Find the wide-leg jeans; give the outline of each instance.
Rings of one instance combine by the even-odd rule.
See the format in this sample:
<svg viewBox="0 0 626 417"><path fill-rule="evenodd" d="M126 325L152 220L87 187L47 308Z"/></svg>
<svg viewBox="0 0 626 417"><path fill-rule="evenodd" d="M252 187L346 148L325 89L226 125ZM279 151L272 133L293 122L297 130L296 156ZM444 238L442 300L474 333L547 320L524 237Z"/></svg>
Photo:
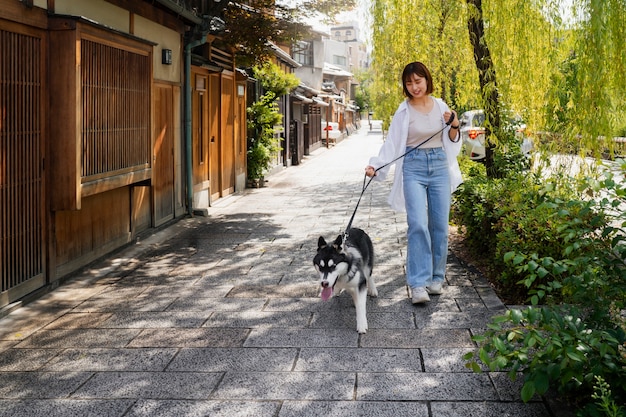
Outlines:
<svg viewBox="0 0 626 417"><path fill-rule="evenodd" d="M445 275L448 246L448 228L451 197L448 166L445 151L441 148L416 149L405 156L403 166L403 186L406 205L408 227L407 236L408 243L407 254L407 283L410 288L423 287L435 282L443 282Z"/></svg>

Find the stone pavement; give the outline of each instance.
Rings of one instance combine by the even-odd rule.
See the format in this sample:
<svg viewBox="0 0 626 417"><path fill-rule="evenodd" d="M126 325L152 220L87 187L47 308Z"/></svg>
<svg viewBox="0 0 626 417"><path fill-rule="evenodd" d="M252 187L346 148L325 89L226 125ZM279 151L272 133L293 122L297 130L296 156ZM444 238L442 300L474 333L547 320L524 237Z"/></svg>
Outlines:
<svg viewBox="0 0 626 417"><path fill-rule="evenodd" d="M463 354L476 348L470 336L484 328L489 318L505 308L486 282L450 254L445 292L423 307L410 305L404 275L406 216L392 212L385 203L391 182L372 183L364 196L353 224L371 234L377 255L374 271L380 297L368 300L369 332L360 336L355 330L355 313L349 296L342 294L326 302L320 301L318 283L312 262L319 234L332 239L345 229L361 191L364 166L382 143L382 134L368 132L366 122L362 129L329 149L318 149L302 163L271 176L266 186L226 198L208 210L208 217L186 218L81 271L66 284L0 319L0 416L198 416L305 417L309 416L544 417L559 415L541 397L524 405L519 398L520 383L511 383L504 373L473 373L464 367Z"/></svg>

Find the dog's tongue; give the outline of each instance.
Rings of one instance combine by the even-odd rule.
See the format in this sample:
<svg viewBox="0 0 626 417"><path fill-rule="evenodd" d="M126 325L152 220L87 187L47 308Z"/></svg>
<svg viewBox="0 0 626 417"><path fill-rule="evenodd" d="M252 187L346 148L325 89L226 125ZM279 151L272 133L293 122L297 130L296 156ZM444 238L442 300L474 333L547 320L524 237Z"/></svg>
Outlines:
<svg viewBox="0 0 626 417"><path fill-rule="evenodd" d="M323 288L321 293L321 297L323 301L327 301L332 295L333 291L332 287L326 287L324 288Z"/></svg>

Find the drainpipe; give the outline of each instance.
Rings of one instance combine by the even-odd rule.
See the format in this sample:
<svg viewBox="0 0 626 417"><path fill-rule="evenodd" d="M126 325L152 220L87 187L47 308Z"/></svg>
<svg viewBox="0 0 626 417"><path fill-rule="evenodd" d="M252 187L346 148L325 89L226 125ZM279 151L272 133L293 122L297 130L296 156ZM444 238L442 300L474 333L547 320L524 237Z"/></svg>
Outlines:
<svg viewBox="0 0 626 417"><path fill-rule="evenodd" d="M187 200L188 213L193 217L193 179L192 156L192 117L191 113L192 108L191 81L191 53L192 49L205 43L207 37L208 31L202 33L200 39L186 43L184 49L184 55L185 61L184 65L185 69L185 144L186 170Z"/></svg>

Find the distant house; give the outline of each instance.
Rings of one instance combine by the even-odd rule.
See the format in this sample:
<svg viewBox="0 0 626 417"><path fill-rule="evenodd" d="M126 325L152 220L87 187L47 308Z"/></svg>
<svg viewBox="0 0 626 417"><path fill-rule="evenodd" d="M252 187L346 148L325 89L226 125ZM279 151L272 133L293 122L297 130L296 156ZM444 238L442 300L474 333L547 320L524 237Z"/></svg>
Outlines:
<svg viewBox="0 0 626 417"><path fill-rule="evenodd" d="M329 32L311 29L309 37L295 44L292 49L294 59L299 62L302 66L296 70L296 74L302 81L304 86L316 90L316 97L322 100L328 105L319 111L322 129L320 142L316 140L316 132L309 135L310 147L314 147L313 143L324 143L331 139L329 133L331 125L337 125L340 132L339 139L344 135L352 133L360 125L360 116L359 109L354 105L355 89L358 84L354 77L354 72L369 67L369 57L364 42L360 39L359 28L356 22L331 27Z"/></svg>

